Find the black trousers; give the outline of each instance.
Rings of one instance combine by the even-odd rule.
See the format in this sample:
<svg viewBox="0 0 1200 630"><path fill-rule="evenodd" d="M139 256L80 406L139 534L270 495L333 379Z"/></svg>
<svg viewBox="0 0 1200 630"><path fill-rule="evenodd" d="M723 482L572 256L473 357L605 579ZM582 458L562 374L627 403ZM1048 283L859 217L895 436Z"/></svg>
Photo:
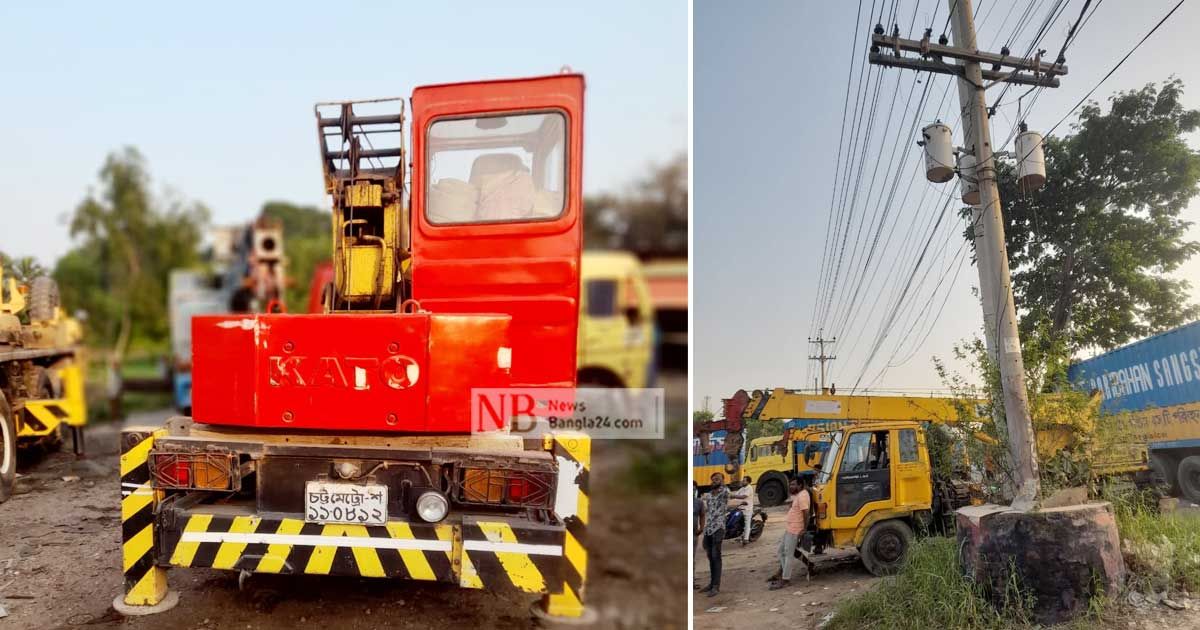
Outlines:
<svg viewBox="0 0 1200 630"><path fill-rule="evenodd" d="M708 558L710 571L710 587L719 589L720 585L722 565L721 552L722 542L725 536L725 530L722 528L711 534L705 534L703 540L702 544Z"/></svg>

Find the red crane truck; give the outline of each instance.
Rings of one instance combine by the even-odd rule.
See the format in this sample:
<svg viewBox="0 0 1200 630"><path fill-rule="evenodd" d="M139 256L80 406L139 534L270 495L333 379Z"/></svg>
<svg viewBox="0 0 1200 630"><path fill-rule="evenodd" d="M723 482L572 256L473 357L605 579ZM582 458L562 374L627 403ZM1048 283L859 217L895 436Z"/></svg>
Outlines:
<svg viewBox="0 0 1200 630"><path fill-rule="evenodd" d="M473 388L571 388L575 386L581 241L584 78L576 73L543 77L427 86L413 91L407 156L404 99L319 104L315 107L326 190L331 195L334 280L319 314L240 314L193 317L193 416L172 418L162 427L129 427L121 433L122 516L124 592L114 605L130 614L166 608L177 598L166 582L168 567L208 567L249 573L334 574L447 582L467 588L514 589L543 595L535 610L554 619L584 617L590 438L578 432L529 437L503 427L482 433L472 421Z"/></svg>

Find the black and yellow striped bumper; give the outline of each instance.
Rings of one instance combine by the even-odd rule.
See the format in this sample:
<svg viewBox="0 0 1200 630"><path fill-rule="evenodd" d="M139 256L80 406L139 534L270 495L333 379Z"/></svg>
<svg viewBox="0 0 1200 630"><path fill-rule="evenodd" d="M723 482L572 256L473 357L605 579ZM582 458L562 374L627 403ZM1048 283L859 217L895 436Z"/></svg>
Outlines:
<svg viewBox="0 0 1200 630"><path fill-rule="evenodd" d="M544 595L542 607L550 616L577 617L583 614L583 594L587 568L586 554L590 441L584 436L557 436L545 444L559 466L558 492L555 501L556 524L539 524L526 519L477 514L452 515L447 521L435 524L397 520L378 526L306 523L302 518L272 513L259 515L248 505L194 505L168 500L150 484L149 454L156 439L166 434L161 428L128 429L122 433L122 541L126 605L150 607L166 597L166 567L203 567L262 573L340 575L444 582L475 589L511 589Z"/></svg>
<svg viewBox="0 0 1200 630"><path fill-rule="evenodd" d="M334 575L440 581L470 588L512 587L525 592L548 593L560 580L565 529L508 519L483 519L466 515L460 522L431 524L391 520L384 526L370 526L308 523L298 518L275 518L210 509L193 511L165 508L158 513L155 526L159 563L179 567L204 567L264 573Z"/></svg>

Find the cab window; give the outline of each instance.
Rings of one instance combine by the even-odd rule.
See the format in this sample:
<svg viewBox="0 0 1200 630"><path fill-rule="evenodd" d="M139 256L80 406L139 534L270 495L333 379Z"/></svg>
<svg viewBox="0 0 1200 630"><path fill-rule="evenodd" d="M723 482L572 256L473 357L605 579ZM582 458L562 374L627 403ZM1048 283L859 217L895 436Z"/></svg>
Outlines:
<svg viewBox="0 0 1200 630"><path fill-rule="evenodd" d="M612 280L588 280L586 284L586 294L587 312L590 317L611 317L617 315L617 283Z"/></svg>
<svg viewBox="0 0 1200 630"><path fill-rule="evenodd" d="M899 432L899 456L901 462L917 462L919 457L917 444L916 433L915 429L904 429Z"/></svg>
<svg viewBox="0 0 1200 630"><path fill-rule="evenodd" d="M849 472L884 469L889 468L887 438L888 431L879 431L875 432L862 432L851 435L847 443L845 454L842 461L840 472Z"/></svg>
<svg viewBox="0 0 1200 630"><path fill-rule="evenodd" d="M435 224L489 223L552 219L562 214L565 207L566 169L566 117L558 112L494 115L436 120L429 126L427 143L426 212L429 222Z"/></svg>

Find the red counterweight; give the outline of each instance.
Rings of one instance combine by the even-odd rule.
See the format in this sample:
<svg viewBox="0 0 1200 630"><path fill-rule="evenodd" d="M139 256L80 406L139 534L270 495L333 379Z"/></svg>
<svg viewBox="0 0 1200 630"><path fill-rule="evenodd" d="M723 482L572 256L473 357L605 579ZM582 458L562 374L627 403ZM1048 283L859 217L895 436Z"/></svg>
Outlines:
<svg viewBox="0 0 1200 630"><path fill-rule="evenodd" d="M511 348L509 338L510 316L490 314L455 315L420 313L290 315L284 314L193 316L193 419L199 423L256 427L422 433L470 433L471 389L510 386Z"/></svg>

